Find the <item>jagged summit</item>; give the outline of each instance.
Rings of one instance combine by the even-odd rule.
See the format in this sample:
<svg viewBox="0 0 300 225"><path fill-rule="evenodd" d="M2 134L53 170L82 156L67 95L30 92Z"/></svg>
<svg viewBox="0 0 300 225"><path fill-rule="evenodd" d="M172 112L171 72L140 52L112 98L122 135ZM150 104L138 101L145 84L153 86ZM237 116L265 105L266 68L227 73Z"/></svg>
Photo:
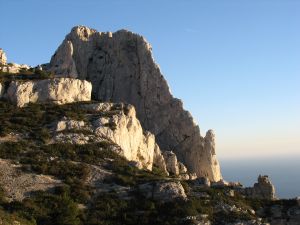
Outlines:
<svg viewBox="0 0 300 225"><path fill-rule="evenodd" d="M178 99L174 98L170 92L168 85L161 72L152 55L152 47L143 37L130 31L122 30L115 32L99 32L84 26L75 26L70 32L52 57L49 66L49 70L61 77L70 77L89 80L93 85L92 96L96 100L130 103L135 106L138 117L144 129L148 130L154 134L159 145L163 151L173 151L177 156L179 161L185 164L190 172L195 172L199 177L203 176L207 177L212 181L218 181L222 179L219 165L215 153L214 135L210 131L204 139L201 135L199 127L195 124L191 115L188 111L184 110L182 102Z"/></svg>

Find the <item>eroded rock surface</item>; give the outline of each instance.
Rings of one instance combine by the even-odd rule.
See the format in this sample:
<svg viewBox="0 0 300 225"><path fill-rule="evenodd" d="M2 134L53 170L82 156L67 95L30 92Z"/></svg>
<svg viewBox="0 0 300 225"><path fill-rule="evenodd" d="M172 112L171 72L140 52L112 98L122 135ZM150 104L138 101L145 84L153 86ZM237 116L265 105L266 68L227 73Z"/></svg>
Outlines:
<svg viewBox="0 0 300 225"><path fill-rule="evenodd" d="M144 132L141 125L139 121L136 117L136 113L134 107L130 105L119 104L119 107L123 110L119 110L119 112L111 116L109 113L117 105L110 103L102 103L107 105L105 106L94 106L97 107L104 107L109 109L107 115L101 117L96 120L93 125L97 135L107 138L120 146L123 150L122 155L130 161L134 161L141 162L144 168L151 170L153 165L155 149L157 148L155 140L155 136L149 132Z"/></svg>
<svg viewBox="0 0 300 225"><path fill-rule="evenodd" d="M275 187L274 186L271 182L268 176L264 175L265 176L259 175L257 184L256 182L253 187L245 188L246 189L241 189L241 192L245 195L252 198L265 199L273 200L276 199L275 191Z"/></svg>
<svg viewBox="0 0 300 225"><path fill-rule="evenodd" d="M66 118L65 117L55 123L53 127L54 135L54 142L78 144L85 144L94 142L109 141L119 146L120 148L113 150L130 161L132 161L131 164L141 169L142 168L152 170L153 164L164 172L167 173L166 165L160 149L155 140L155 136L149 132L143 130L139 120L137 119L135 110L132 105L124 104L111 103L105 102L107 103L85 103L80 106L92 115L85 115L85 121L81 120L79 121Z"/></svg>
<svg viewBox="0 0 300 225"><path fill-rule="evenodd" d="M24 82L20 81L12 81L9 85L8 89L4 95L5 98L14 104L19 107L23 107L29 103L45 103L49 102L57 104L63 104L82 101L91 101L91 96L92 86L90 82L82 80L67 78L58 78L54 79L49 79L34 81L28 81Z"/></svg>
<svg viewBox="0 0 300 225"><path fill-rule="evenodd" d="M0 48L0 64L5 65L7 61L6 55L4 51L2 51L4 50Z"/></svg>
<svg viewBox="0 0 300 225"><path fill-rule="evenodd" d="M80 79L86 79L92 82L93 86L93 97L98 100L118 102L125 102L134 105L137 111L137 115L144 129L149 131L154 134L159 145L162 150L170 151L174 151L177 156L179 161L185 164L190 172L195 172L199 177L206 176L212 181L217 181L222 179L218 162L216 158L213 139L201 137L199 127L194 122L192 117L189 112L184 110L182 102L171 95L168 85L161 73L159 67L153 59L150 44L141 36L125 30L121 30L115 33L107 32L108 33L101 32L82 26L77 26L72 29L71 33L67 35L65 39L52 58L49 66L50 70L59 76L76 77Z"/></svg>

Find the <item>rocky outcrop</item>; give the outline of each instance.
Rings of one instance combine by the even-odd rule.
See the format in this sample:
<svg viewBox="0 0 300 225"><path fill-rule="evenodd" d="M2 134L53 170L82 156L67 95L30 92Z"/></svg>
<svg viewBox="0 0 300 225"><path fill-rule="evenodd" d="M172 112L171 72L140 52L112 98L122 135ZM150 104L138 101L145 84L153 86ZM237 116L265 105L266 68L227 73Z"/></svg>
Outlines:
<svg viewBox="0 0 300 225"><path fill-rule="evenodd" d="M192 180L197 178L197 176L195 174L189 173L185 165L177 160L177 156L171 151L166 151L162 153L165 161L167 171L172 175L178 176L180 179L185 180Z"/></svg>
<svg viewBox="0 0 300 225"><path fill-rule="evenodd" d="M149 131L154 134L161 149L168 151L173 151L176 155L179 161L185 164L190 172L194 172L200 177L206 176L212 181L217 181L222 179L218 162L216 158L213 140L211 136L205 138L201 137L199 127L194 122L192 117L189 112L184 110L182 102L172 96L166 81L163 77L158 66L153 59L150 45L143 37L128 31L124 30L113 33L104 33L81 26L73 28L51 59L49 69L59 76L74 77L91 81L93 85L93 98L97 100L120 102L125 102L134 105L137 111L137 115L144 129Z"/></svg>
<svg viewBox="0 0 300 225"><path fill-rule="evenodd" d="M153 164L168 175L169 175L169 171L168 173L166 165L165 160L158 145L156 144L155 146L153 160Z"/></svg>
<svg viewBox="0 0 300 225"><path fill-rule="evenodd" d="M167 202L172 201L175 199L187 199L187 196L183 187L180 182L170 181L168 182L160 182L148 183L140 185L139 188L140 193L146 198L150 198L154 200L158 200L163 202Z"/></svg>
<svg viewBox="0 0 300 225"><path fill-rule="evenodd" d="M140 167L138 163L141 163L141 167L152 171L153 164L158 167L164 172L167 172L165 163L160 150L155 140L155 136L149 132L144 132L140 123L136 116L135 108L131 105L120 103L121 104L107 103L97 103L93 104L87 104L83 106L90 111L99 111L99 116L94 115L94 118L92 122L92 129L95 135L102 138L110 140L120 146L121 150L120 154L130 161L136 162L137 167ZM82 128L84 126L83 121L72 122L72 127L78 127L80 122ZM64 124L63 127L67 127Z"/></svg>
<svg viewBox="0 0 300 225"><path fill-rule="evenodd" d="M166 164L167 170L173 175L179 175L179 167L176 155L171 151L165 151L163 154Z"/></svg>
<svg viewBox="0 0 300 225"><path fill-rule="evenodd" d="M76 78L78 75L75 63L73 59L73 46L71 41L67 41L65 45L61 45L57 51L57 55L56 56L59 60L57 63L59 64L59 68L58 66L56 71L55 69L56 74L63 77L67 77Z"/></svg>
<svg viewBox="0 0 300 225"><path fill-rule="evenodd" d="M0 48L0 64L5 65L7 61L6 55L4 51L2 51L4 50Z"/></svg>
<svg viewBox="0 0 300 225"><path fill-rule="evenodd" d="M28 81L24 82L20 81L12 81L4 95L6 99L14 104L19 107L23 107L29 103L43 103L50 102L56 104L63 104L82 101L91 101L91 96L92 86L90 82L76 79L64 78L55 78L57 79L52 79L33 81Z"/></svg>
<svg viewBox="0 0 300 225"><path fill-rule="evenodd" d="M275 192L275 188L273 184L271 182L268 176L263 176L259 175L258 179L258 183L256 183L254 184L252 196L256 198L272 199L276 199Z"/></svg>
<svg viewBox="0 0 300 225"><path fill-rule="evenodd" d="M118 114L106 117L99 118L94 122L95 132L98 136L102 136L107 138L117 144L121 147L123 151L122 155L130 161L137 161L142 162L145 168L152 170L154 152L155 146L155 137L149 132L144 133L139 121L136 118L135 111L134 107L128 105L126 109L126 114L122 111ZM113 106L113 104L110 105Z"/></svg>
<svg viewBox="0 0 300 225"><path fill-rule="evenodd" d="M275 187L274 186L271 182L268 176L264 175L264 176L259 175L257 184L256 182L253 187L245 188L246 189L241 189L240 192L244 195L248 197L262 199L267 199L272 200L276 199L275 191Z"/></svg>
<svg viewBox="0 0 300 225"><path fill-rule="evenodd" d="M56 132L58 132L66 130L82 130L86 128L85 123L85 122L81 120L81 121L72 120L65 117L63 119L57 122L55 129Z"/></svg>
<svg viewBox="0 0 300 225"><path fill-rule="evenodd" d="M0 71L11 74L17 74L22 72L23 71L27 71L32 68L31 67L25 64L10 63L5 65L0 65Z"/></svg>
<svg viewBox="0 0 300 225"><path fill-rule="evenodd" d="M30 69L31 67L25 64L7 63L7 58L5 52L0 47L0 71L3 72L7 73L16 74L22 71L25 71Z"/></svg>
<svg viewBox="0 0 300 225"><path fill-rule="evenodd" d="M203 141L203 148L199 151L192 151L194 152L190 155L192 158L189 160L193 163L189 166L194 169L192 170L198 172L197 175L200 174L205 177L208 177L211 181L216 182L222 180L222 174L221 176L220 166L216 156L215 145L215 136L214 131L210 130L208 131L207 131L206 135ZM197 163L197 161L196 160L192 160L193 157L197 159L203 159ZM210 179L214 177L215 179Z"/></svg>

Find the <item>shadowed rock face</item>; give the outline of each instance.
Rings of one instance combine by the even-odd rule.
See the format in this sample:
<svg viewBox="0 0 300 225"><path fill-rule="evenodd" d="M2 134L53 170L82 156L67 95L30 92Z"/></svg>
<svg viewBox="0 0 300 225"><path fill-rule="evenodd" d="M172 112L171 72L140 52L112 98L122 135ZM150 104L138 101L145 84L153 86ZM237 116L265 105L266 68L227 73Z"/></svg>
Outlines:
<svg viewBox="0 0 300 225"><path fill-rule="evenodd" d="M189 112L184 110L182 102L171 95L167 82L162 75L158 66L153 59L150 44L141 36L128 31L123 30L113 33L109 32L105 33L101 32L81 26L73 28L51 59L50 68L57 76L74 77L91 81L93 86L92 94L93 98L98 100L129 103L135 106L137 111L137 115L144 129L151 131L156 137L157 142L162 150L174 151L180 161L186 165L190 172L194 172L199 176L205 176L213 181L217 181L221 179L221 175L219 165L215 155L214 144L214 140L209 135L205 138L201 137L199 128L194 122L192 117Z"/></svg>

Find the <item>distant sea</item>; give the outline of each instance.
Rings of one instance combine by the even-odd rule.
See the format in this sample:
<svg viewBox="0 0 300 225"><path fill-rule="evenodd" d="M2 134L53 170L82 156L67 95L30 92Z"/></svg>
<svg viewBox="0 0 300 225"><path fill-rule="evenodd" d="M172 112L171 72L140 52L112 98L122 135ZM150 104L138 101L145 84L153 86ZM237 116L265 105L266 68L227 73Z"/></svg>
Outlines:
<svg viewBox="0 0 300 225"><path fill-rule="evenodd" d="M277 197L282 198L292 198L300 196L300 156L282 157L259 158L239 159L220 159L221 168L223 177L226 181L239 181L245 186L252 186L257 180L259 174L265 175L269 175L272 182L275 185Z"/></svg>

